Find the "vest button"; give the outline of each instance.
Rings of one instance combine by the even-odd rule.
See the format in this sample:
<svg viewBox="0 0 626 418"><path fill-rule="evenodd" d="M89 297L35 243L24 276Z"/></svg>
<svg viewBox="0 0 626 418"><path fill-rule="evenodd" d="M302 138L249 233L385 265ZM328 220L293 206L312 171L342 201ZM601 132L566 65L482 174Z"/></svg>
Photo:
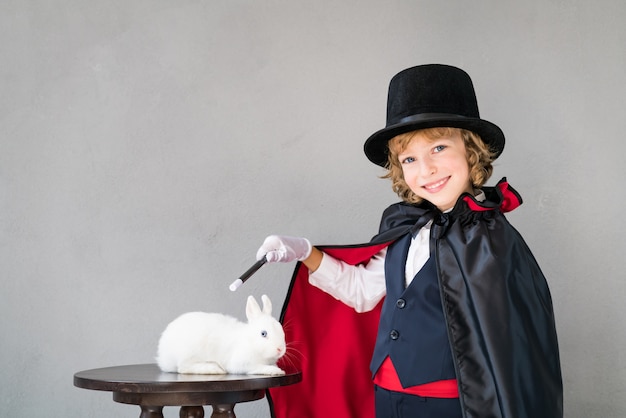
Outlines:
<svg viewBox="0 0 626 418"><path fill-rule="evenodd" d="M399 332L396 330L392 330L390 333L390 338L393 340L397 340L399 337Z"/></svg>
<svg viewBox="0 0 626 418"><path fill-rule="evenodd" d="M403 299L398 299L396 303L396 305L399 309L403 309L406 305L406 301Z"/></svg>

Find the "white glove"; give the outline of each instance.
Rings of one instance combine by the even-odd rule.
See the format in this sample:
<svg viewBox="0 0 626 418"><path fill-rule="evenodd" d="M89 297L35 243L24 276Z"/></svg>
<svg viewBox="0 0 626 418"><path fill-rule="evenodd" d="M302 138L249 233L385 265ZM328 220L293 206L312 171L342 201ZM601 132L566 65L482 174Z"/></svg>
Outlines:
<svg viewBox="0 0 626 418"><path fill-rule="evenodd" d="M312 250L312 246L308 239L304 238L287 236L271 235L266 238L262 245L258 250L256 256L257 260L261 259L265 256L268 262L291 262L296 260L300 261L304 260L310 256Z"/></svg>

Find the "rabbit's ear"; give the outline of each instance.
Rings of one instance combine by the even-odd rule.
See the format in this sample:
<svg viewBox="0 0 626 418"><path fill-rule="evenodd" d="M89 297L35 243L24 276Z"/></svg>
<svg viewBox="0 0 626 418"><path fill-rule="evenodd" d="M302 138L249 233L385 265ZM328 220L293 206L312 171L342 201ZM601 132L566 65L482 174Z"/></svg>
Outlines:
<svg viewBox="0 0 626 418"><path fill-rule="evenodd" d="M272 309L272 304L268 296L266 295L262 295L261 300L262 298L263 306L263 313L268 314L266 315L271 315Z"/></svg>
<svg viewBox="0 0 626 418"><path fill-rule="evenodd" d="M254 318L255 318L261 315L261 309L259 305L255 299L251 294L248 298L246 308L246 314L247 318L249 321Z"/></svg>

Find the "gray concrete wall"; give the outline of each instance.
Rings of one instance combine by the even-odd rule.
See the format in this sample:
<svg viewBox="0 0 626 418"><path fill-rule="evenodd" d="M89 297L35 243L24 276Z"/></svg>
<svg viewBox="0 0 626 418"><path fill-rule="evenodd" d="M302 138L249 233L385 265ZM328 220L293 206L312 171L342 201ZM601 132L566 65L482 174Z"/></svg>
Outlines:
<svg viewBox="0 0 626 418"><path fill-rule="evenodd" d="M280 307L293 266L267 265L237 293L228 292L228 285L252 263L257 248L268 233L304 235L317 244L344 244L366 241L376 230L382 209L397 200L378 169L361 154L364 139L384 125L386 90L390 77L403 68L422 63L449 63L466 69L474 79L482 116L504 128L508 142L491 183L505 175L524 197L526 203L509 217L532 247L550 282L556 310L565 384L566 417L626 417L626 355L624 258L624 131L626 4L622 0L505 2L501 1L248 1L146 0L93 2L74 0L4 1L0 5L0 308L0 416L31 417L137 416L135 407L113 403L109 394L73 388L72 377L77 370L113 365L152 362L160 332L179 313L191 310L221 311L243 318L246 295L268 293ZM265 400L237 406L240 416L269 417ZM167 416L178 416L175 409L167 408Z"/></svg>

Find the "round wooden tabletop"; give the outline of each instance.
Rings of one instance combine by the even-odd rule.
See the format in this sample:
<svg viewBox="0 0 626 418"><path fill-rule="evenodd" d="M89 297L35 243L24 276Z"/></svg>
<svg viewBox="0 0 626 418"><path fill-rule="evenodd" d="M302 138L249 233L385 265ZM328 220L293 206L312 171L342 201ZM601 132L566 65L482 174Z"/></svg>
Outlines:
<svg viewBox="0 0 626 418"><path fill-rule="evenodd" d="M143 417L162 417L162 406L182 406L180 417L197 417L204 416L201 405L213 405L213 417L235 417L233 410L236 403L262 399L265 395L265 390L269 388L294 384L302 380L302 372L294 372L279 376L251 375L194 375L162 372L156 364L138 364L86 370L74 374L74 385L80 388L113 392L114 401L127 404L141 405Z"/></svg>
<svg viewBox="0 0 626 418"><path fill-rule="evenodd" d="M74 374L74 385L80 388L116 392L148 393L161 392L222 392L256 390L289 385L300 382L302 378L302 372L289 373L282 376L248 375L193 375L162 372L156 364L138 364L134 365L116 366L82 371Z"/></svg>

